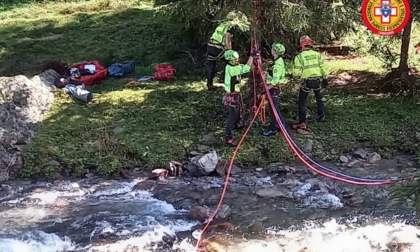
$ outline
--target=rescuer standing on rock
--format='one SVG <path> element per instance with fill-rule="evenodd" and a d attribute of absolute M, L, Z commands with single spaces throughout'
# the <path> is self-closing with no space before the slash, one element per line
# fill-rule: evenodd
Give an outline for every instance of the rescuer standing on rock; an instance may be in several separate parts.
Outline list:
<path fill-rule="evenodd" d="M 309 93 L 311 89 L 314 91 L 316 99 L 318 116 L 317 121 L 325 121 L 325 111 L 324 104 L 322 100 L 321 90 L 321 86 L 326 87 L 328 83 L 327 80 L 327 73 L 323 58 L 321 54 L 313 49 L 312 45 L 313 41 L 311 38 L 306 35 L 301 37 L 299 42 L 302 50 L 294 59 L 294 66 L 293 73 L 294 77 L 303 79 L 303 82 L 300 88 L 298 102 L 299 122 L 292 125 L 294 129 L 306 129 L 306 104 Z"/>
<path fill-rule="evenodd" d="M 216 74 L 217 70 L 217 61 L 222 58 L 225 51 L 232 49 L 232 25 L 227 21 L 220 24 L 216 29 L 212 35 L 207 45 L 207 87 L 209 91 L 214 91 L 218 88 L 213 85 L 213 80 Z M 227 16 L 227 19 L 232 19 L 232 14 Z"/>
<path fill-rule="evenodd" d="M 234 148 L 237 144 L 233 138 L 233 130 L 238 128 L 240 120 L 240 115 L 242 104 L 242 100 L 240 92 L 241 80 L 241 75 L 249 73 L 253 64 L 254 58 L 257 54 L 257 51 L 253 51 L 246 64 L 240 64 L 239 59 L 239 55 L 237 51 L 231 50 L 227 50 L 224 55 L 226 61 L 228 62 L 225 68 L 224 88 L 226 93 L 223 98 L 223 104 L 229 109 L 228 114 L 227 125 L 226 123 L 225 140 L 226 144 Z"/>
<path fill-rule="evenodd" d="M 285 53 L 285 47 L 280 43 L 274 43 L 271 48 L 271 53 L 274 59 L 274 63 L 270 66 L 266 80 L 268 90 L 272 99 L 277 113 L 278 113 L 279 109 L 278 102 L 278 97 L 281 92 L 281 88 L 287 81 L 285 77 L 286 70 L 284 61 L 281 56 Z M 271 113 L 271 122 L 267 130 L 263 132 L 263 136 L 271 136 L 277 134 L 280 128 L 276 121 L 273 110 Z"/>

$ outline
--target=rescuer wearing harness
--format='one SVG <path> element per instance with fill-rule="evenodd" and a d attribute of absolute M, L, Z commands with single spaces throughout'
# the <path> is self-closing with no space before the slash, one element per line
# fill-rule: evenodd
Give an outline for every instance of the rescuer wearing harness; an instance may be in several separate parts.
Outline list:
<path fill-rule="evenodd" d="M 258 53 L 253 51 L 246 64 L 239 64 L 239 55 L 237 51 L 231 50 L 227 50 L 224 55 L 227 62 L 225 69 L 224 88 L 226 93 L 223 98 L 223 104 L 229 108 L 225 134 L 225 141 L 228 146 L 234 147 L 237 145 L 233 138 L 233 130 L 238 128 L 240 120 L 240 115 L 242 104 L 242 99 L 240 93 L 241 79 L 241 75 L 249 73 L 253 64 L 254 58 Z"/>
<path fill-rule="evenodd" d="M 285 77 L 286 70 L 283 58 L 281 57 L 285 52 L 285 47 L 280 43 L 274 43 L 271 49 L 271 53 L 274 59 L 274 63 L 270 66 L 266 80 L 267 80 L 267 87 L 274 104 L 277 114 L 279 109 L 279 108 L 277 99 L 281 92 L 281 88 L 287 81 Z M 271 121 L 269 126 L 267 130 L 263 132 L 263 136 L 270 136 L 275 135 L 279 131 L 279 127 L 276 121 L 273 111 L 271 113 Z"/>
<path fill-rule="evenodd" d="M 293 129 L 306 129 L 306 104 L 309 93 L 311 89 L 314 91 L 317 105 L 318 121 L 325 121 L 325 111 L 324 104 L 322 100 L 321 90 L 321 86 L 327 86 L 327 73 L 325 64 L 321 54 L 313 49 L 312 45 L 313 41 L 311 38 L 306 35 L 301 37 L 299 42 L 302 50 L 294 59 L 294 64 L 293 75 L 298 78 L 302 78 L 303 82 L 300 88 L 298 102 L 299 122 L 293 125 Z"/>
<path fill-rule="evenodd" d="M 216 74 L 217 70 L 217 61 L 222 58 L 225 51 L 232 49 L 231 40 L 232 36 L 232 26 L 227 22 L 223 22 L 218 26 L 212 35 L 207 45 L 207 87 L 209 91 L 213 91 L 217 89 L 217 87 L 213 85 L 213 80 Z M 228 19 L 232 17 L 229 14 Z"/>

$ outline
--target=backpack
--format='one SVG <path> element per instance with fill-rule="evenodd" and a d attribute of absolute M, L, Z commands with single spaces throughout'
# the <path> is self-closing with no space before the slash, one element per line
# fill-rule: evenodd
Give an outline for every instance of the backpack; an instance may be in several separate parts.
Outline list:
<path fill-rule="evenodd" d="M 166 81 L 174 79 L 175 68 L 172 65 L 168 64 L 157 64 L 154 68 L 155 72 L 153 77 L 155 81 L 156 80 L 161 81 Z"/>
<path fill-rule="evenodd" d="M 133 73 L 135 69 L 135 65 L 134 62 L 130 62 L 132 61 L 129 62 L 115 63 L 109 66 L 107 70 L 108 70 L 108 74 L 109 76 L 118 77 L 122 77 L 127 75 Z"/>

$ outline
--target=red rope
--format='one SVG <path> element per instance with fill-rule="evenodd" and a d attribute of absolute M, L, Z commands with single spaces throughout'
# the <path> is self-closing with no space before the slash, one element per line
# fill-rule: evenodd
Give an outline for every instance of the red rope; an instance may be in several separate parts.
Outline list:
<path fill-rule="evenodd" d="M 297 155 L 300 160 L 312 170 L 316 172 L 329 178 L 335 179 L 344 182 L 360 185 L 381 185 L 390 184 L 393 182 L 389 180 L 382 182 L 360 182 L 344 178 L 339 177 L 328 173 L 316 167 L 308 161 L 303 156 L 293 144 L 292 141 L 293 141 L 285 132 L 285 128 L 283 124 L 280 120 L 277 113 L 274 114 L 277 122 L 280 127 L 283 136 L 286 140 L 288 144 L 291 148 L 294 154 Z M 261 64 L 261 60 L 262 59 L 258 58 L 257 63 L 257 68 L 260 74 L 265 92 L 268 94 L 269 92 L 263 74 L 263 70 Z M 268 99 L 271 109 L 275 112 L 274 105 L 273 101 L 270 95 L 268 95 Z"/>
<path fill-rule="evenodd" d="M 259 112 L 264 104 L 265 100 L 264 96 L 257 109 L 257 113 L 255 113 L 251 121 L 251 122 L 242 136 L 240 140 L 233 153 L 227 172 L 226 176 L 223 190 L 217 206 L 214 212 L 200 234 L 200 235 L 197 242 L 196 249 L 198 251 L 202 238 L 202 233 L 203 235 L 212 221 L 213 221 L 217 214 L 222 204 L 227 188 L 228 185 L 232 167 L 233 167 L 234 161 L 237 155 L 242 144 L 249 132 L 253 125 L 253 124 L 257 117 Z"/>
<path fill-rule="evenodd" d="M 268 90 L 265 79 L 261 61 L 261 56 L 257 56 L 256 61 L 256 69 L 254 68 L 252 73 L 254 82 L 254 103 L 253 110 L 255 109 L 253 117 L 245 132 L 244 133 L 234 151 L 228 168 L 222 193 L 216 208 L 209 220 L 201 232 L 196 245 L 196 250 L 198 251 L 202 240 L 202 236 L 216 216 L 218 211 L 219 211 L 226 193 L 233 164 L 236 157 L 242 144 L 249 132 L 258 115 L 265 105 L 265 100 L 267 96 L 272 111 L 277 122 L 280 127 L 283 136 L 292 150 L 293 153 L 307 166 L 312 170 L 326 177 L 348 183 L 360 185 L 384 185 L 393 183 L 393 181 L 389 180 L 378 182 L 361 182 L 348 179 L 337 176 L 324 171 L 314 165 L 312 160 L 308 158 L 308 161 L 299 151 L 299 149 L 294 146 L 293 141 L 289 135 L 285 133 L 286 129 L 276 112 L 273 101 Z M 256 90 L 256 77 L 258 74 L 260 78 L 266 95 L 262 95 L 260 105 L 256 108 L 257 93 Z M 258 24 L 258 20 L 256 8 L 254 10 L 255 19 L 254 32 L 254 37 L 251 46 L 251 52 L 258 49 L 256 37 L 256 30 L 255 28 Z M 397 183 L 401 183 L 405 181 L 410 181 L 414 179 L 396 181 Z M 255 0 L 254 3 L 256 7 L 260 0 Z M 264 111 L 264 117 L 262 114 L 260 118 L 265 118 L 265 109 Z"/>

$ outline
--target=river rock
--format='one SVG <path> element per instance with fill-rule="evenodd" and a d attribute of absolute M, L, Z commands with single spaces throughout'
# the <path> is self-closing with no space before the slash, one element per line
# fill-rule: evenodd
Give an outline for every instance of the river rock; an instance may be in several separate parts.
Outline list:
<path fill-rule="evenodd" d="M 201 139 L 204 144 L 214 144 L 216 142 L 216 138 L 213 133 L 208 133 L 210 134 L 206 134 L 202 136 L 202 139 Z"/>
<path fill-rule="evenodd" d="M 313 141 L 311 139 L 307 139 L 305 142 L 303 147 L 302 148 L 303 151 L 306 152 L 310 152 L 312 150 L 313 146 Z"/>
<path fill-rule="evenodd" d="M 190 209 L 189 214 L 189 218 L 192 220 L 196 220 L 202 222 L 204 222 L 209 216 L 210 218 L 210 212 L 208 208 L 200 206 L 192 206 Z"/>
<path fill-rule="evenodd" d="M 168 170 L 164 169 L 155 169 L 153 170 L 152 171 L 154 177 L 155 175 L 155 178 L 160 179 L 164 178 L 164 177 L 168 176 L 168 172 L 169 174 Z"/>
<path fill-rule="evenodd" d="M 347 164 L 347 167 L 351 168 L 356 166 L 360 164 L 360 161 L 358 160 L 353 160 Z"/>
<path fill-rule="evenodd" d="M 199 155 L 199 152 L 195 151 L 191 151 L 189 154 L 192 156 L 196 156 Z"/>
<path fill-rule="evenodd" d="M 361 158 L 362 159 L 366 158 L 366 157 L 368 153 L 363 149 L 358 149 L 358 150 L 354 152 L 354 156 L 357 158 Z"/>
<path fill-rule="evenodd" d="M 133 188 L 133 190 L 150 190 L 154 187 L 155 183 L 154 181 L 150 180 L 145 180 L 147 181 L 142 181 L 136 184 Z"/>
<path fill-rule="evenodd" d="M 217 214 L 216 213 L 216 218 L 224 219 L 229 217 L 231 215 L 232 211 L 229 205 L 223 204 L 222 204 Z"/>
<path fill-rule="evenodd" d="M 181 176 L 184 172 L 183 171 L 183 164 L 177 161 L 174 161 L 172 160 L 165 165 L 165 169 L 168 171 L 168 175 L 173 177 L 177 177 Z"/>
<path fill-rule="evenodd" d="M 6 180 L 10 177 L 14 177 L 23 166 L 23 161 L 21 155 L 21 151 L 22 147 L 30 142 L 35 137 L 37 129 L 42 122 L 44 115 L 49 111 L 54 100 L 54 96 L 51 90 L 53 79 L 59 75 L 51 70 L 49 70 L 41 74 L 30 79 L 22 75 L 11 77 L 0 77 L 0 176 L 0 181 Z"/>
<path fill-rule="evenodd" d="M 210 147 L 206 145 L 198 145 L 197 148 L 197 150 L 202 152 L 208 150 Z"/>
<path fill-rule="evenodd" d="M 221 160 L 217 163 L 216 169 L 215 169 L 220 176 L 224 177 L 226 174 L 229 167 L 230 162 L 225 161 Z M 242 169 L 235 165 L 233 165 L 230 173 L 231 175 L 235 175 L 242 172 Z"/>
<path fill-rule="evenodd" d="M 247 227 L 250 232 L 261 232 L 264 228 L 263 221 L 259 220 L 256 220 L 254 221 Z"/>
<path fill-rule="evenodd" d="M 207 175 L 214 171 L 215 170 L 218 163 L 218 157 L 216 151 L 211 151 L 213 152 L 208 153 L 203 156 L 198 160 L 198 164 L 199 168 L 203 175 Z"/>
<path fill-rule="evenodd" d="M 274 187 L 270 187 L 268 188 L 264 188 L 257 191 L 256 194 L 261 197 L 268 198 L 286 197 L 287 197 L 287 194 L 281 190 L 279 189 L 281 188 Z"/>
<path fill-rule="evenodd" d="M 373 153 L 369 153 L 367 156 L 367 162 L 371 164 L 375 163 L 381 160 L 381 156 L 378 153 L 374 152 Z"/>
<path fill-rule="evenodd" d="M 345 156 L 341 155 L 343 156 L 340 156 L 340 161 L 344 163 L 348 163 L 349 161 L 349 159 Z"/>

